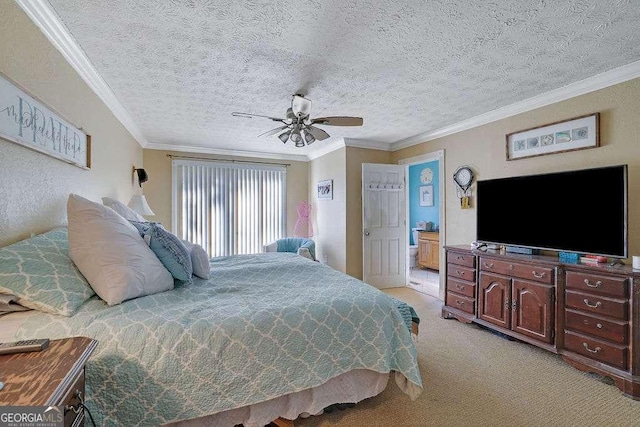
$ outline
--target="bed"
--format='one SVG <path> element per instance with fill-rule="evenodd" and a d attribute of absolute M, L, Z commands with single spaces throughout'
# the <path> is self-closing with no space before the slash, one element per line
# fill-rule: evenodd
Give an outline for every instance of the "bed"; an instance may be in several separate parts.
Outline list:
<path fill-rule="evenodd" d="M 47 337 L 53 339 L 71 336 L 87 336 L 98 340 L 99 345 L 87 364 L 87 403 L 99 425 L 230 425 L 261 426 L 279 417 L 294 419 L 301 414 L 316 414 L 329 404 L 355 402 L 381 393 L 391 374 L 397 385 L 413 400 L 421 393 L 422 385 L 411 329 L 419 319 L 411 307 L 356 279 L 295 254 L 278 252 L 211 259 L 211 276 L 209 280 L 197 279 L 168 291 L 129 300 L 110 307 L 96 295 L 87 298 L 71 316 L 34 311 L 0 316 L 0 330 L 16 339 Z M 66 259 L 66 228 L 61 228 L 3 249 L 0 253 L 0 267 L 6 250 L 24 259 L 30 258 L 34 239 L 40 247 L 32 257 L 68 264 L 66 272 L 59 264 L 50 272 L 59 284 L 64 277 L 73 278 L 73 263 Z M 38 274 L 38 284 L 46 283 L 47 274 Z"/>

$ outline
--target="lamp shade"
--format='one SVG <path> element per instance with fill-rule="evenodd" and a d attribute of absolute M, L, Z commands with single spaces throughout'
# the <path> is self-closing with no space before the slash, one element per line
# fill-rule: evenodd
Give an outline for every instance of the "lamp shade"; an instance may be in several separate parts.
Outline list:
<path fill-rule="evenodd" d="M 144 195 L 133 195 L 127 206 L 139 214 L 145 216 L 151 216 L 155 215 L 148 204 Z"/>

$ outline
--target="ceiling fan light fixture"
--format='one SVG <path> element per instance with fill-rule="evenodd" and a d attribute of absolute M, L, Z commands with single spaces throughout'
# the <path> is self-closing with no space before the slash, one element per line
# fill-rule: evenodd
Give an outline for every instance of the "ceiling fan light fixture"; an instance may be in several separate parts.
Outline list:
<path fill-rule="evenodd" d="M 295 144 L 295 147 L 304 147 L 318 141 L 323 141 L 331 137 L 328 133 L 315 125 L 330 126 L 363 126 L 363 120 L 361 117 L 347 116 L 334 116 L 311 118 L 310 115 L 312 102 L 301 94 L 297 93 L 292 96 L 291 105 L 287 110 L 284 118 L 280 118 L 263 115 L 235 112 L 231 114 L 235 116 L 249 118 L 258 117 L 265 118 L 272 121 L 280 123 L 279 127 L 267 131 L 259 135 L 259 137 L 269 137 L 275 135 L 285 144 L 290 140 Z"/>
<path fill-rule="evenodd" d="M 315 142 L 316 138 L 307 130 L 305 130 L 304 135 L 304 139 L 307 145 L 309 145 Z"/>
<path fill-rule="evenodd" d="M 283 134 L 278 135 L 278 138 L 284 143 L 286 143 L 288 140 L 291 134 L 291 130 L 290 130 L 286 132 L 281 133 Z"/>
<path fill-rule="evenodd" d="M 296 127 L 291 131 L 290 138 L 296 145 L 297 147 L 299 142 L 302 142 L 302 137 L 300 131 L 301 130 L 297 127 Z M 301 145 L 304 146 L 304 143 Z"/>
<path fill-rule="evenodd" d="M 292 110 L 296 117 L 306 117 L 310 115 L 312 102 L 310 100 L 305 98 L 301 95 L 295 94 L 292 99 Z"/>

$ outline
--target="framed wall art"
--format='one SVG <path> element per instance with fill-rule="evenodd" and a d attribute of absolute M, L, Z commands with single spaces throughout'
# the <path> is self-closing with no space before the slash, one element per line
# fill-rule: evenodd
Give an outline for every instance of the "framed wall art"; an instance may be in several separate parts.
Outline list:
<path fill-rule="evenodd" d="M 550 124 L 520 131 L 506 135 L 506 150 L 507 160 L 512 160 L 550 154 L 599 147 L 599 112 L 590 115 L 582 116 L 565 121 Z"/>
<path fill-rule="evenodd" d="M 428 185 L 424 186 L 419 186 L 419 195 L 420 199 L 418 204 L 423 207 L 429 207 L 434 205 L 433 189 L 433 185 Z"/>
<path fill-rule="evenodd" d="M 326 180 L 320 181 L 317 184 L 317 199 L 324 199 L 333 200 L 333 181 L 330 179 Z"/>
<path fill-rule="evenodd" d="M 4 139 L 88 170 L 91 166 L 91 138 L 86 133 L 63 118 L 57 113 L 36 99 L 6 77 L 0 73 L 0 138 Z"/>

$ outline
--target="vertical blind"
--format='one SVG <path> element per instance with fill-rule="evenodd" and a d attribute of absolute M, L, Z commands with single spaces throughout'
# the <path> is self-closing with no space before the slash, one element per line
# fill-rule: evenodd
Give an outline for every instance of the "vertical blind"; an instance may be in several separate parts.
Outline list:
<path fill-rule="evenodd" d="M 225 163 L 173 160 L 172 228 L 174 233 L 183 239 L 203 246 L 211 257 L 262 252 L 263 246 L 283 237 L 286 231 L 286 168 L 277 166 L 255 165 L 244 165 Z"/>

